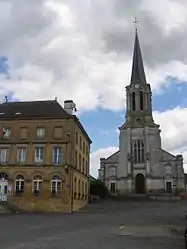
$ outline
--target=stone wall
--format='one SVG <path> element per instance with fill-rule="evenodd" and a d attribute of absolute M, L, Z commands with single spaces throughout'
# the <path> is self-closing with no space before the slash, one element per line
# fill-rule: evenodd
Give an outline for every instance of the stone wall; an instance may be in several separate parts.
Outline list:
<path fill-rule="evenodd" d="M 76 211 L 84 207 L 88 204 L 88 201 L 86 200 L 78 200 L 74 199 L 73 202 L 73 211 Z"/>

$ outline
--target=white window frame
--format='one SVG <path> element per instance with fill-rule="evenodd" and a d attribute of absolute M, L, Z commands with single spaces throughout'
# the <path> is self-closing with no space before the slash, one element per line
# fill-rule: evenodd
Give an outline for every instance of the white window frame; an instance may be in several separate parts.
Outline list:
<path fill-rule="evenodd" d="M 54 165 L 60 165 L 62 162 L 62 148 L 57 146 L 53 147 L 52 161 Z M 56 154 L 55 151 L 55 150 L 57 150 Z M 56 155 L 56 159 L 55 157 Z"/>
<path fill-rule="evenodd" d="M 18 147 L 17 150 L 17 162 L 20 163 L 25 163 L 26 161 L 26 148 L 24 147 Z"/>
<path fill-rule="evenodd" d="M 2 164 L 6 164 L 8 161 L 8 148 L 1 148 L 0 151 L 0 163 Z"/>
<path fill-rule="evenodd" d="M 34 157 L 35 161 L 35 163 L 43 163 L 44 161 L 44 154 L 45 152 L 44 147 L 37 146 L 39 147 L 35 147 Z M 38 154 L 40 156 L 37 157 L 37 149 L 39 153 Z M 43 151 L 43 154 L 42 153 L 41 151 Z M 42 154 L 43 155 L 43 159 L 42 156 Z"/>
<path fill-rule="evenodd" d="M 34 192 L 35 190 L 34 185 L 35 187 L 35 182 L 36 184 L 36 191 L 39 193 L 41 193 L 41 189 L 43 181 L 43 179 L 39 177 L 38 179 L 36 175 L 35 177 L 37 178 L 33 179 L 32 186 L 32 193 L 34 194 L 38 194 Z"/>
<path fill-rule="evenodd" d="M 54 176 L 54 178 L 52 179 L 51 184 L 51 192 L 52 194 L 60 194 L 61 190 L 61 186 L 62 182 L 60 178 L 60 177 Z M 60 182 L 60 189 L 58 189 L 58 185 Z M 55 193 L 53 191 L 53 189 L 55 189 Z M 58 178 L 54 179 L 56 177 Z M 54 183 L 55 186 L 53 186 Z"/>
<path fill-rule="evenodd" d="M 45 136 L 45 128 L 43 127 L 38 127 L 37 130 L 36 134 L 37 132 L 36 136 L 37 134 L 37 138 L 41 138 Z"/>
<path fill-rule="evenodd" d="M 25 182 L 23 177 L 19 176 L 18 175 L 19 179 L 18 177 L 15 181 L 15 193 L 20 193 L 20 191 L 22 194 L 24 191 L 24 186 L 25 188 L 24 183 Z M 19 190 L 21 190 L 22 182 L 23 184 L 23 191 L 22 192 Z M 17 182 L 18 184 L 18 192 L 16 190 Z"/>

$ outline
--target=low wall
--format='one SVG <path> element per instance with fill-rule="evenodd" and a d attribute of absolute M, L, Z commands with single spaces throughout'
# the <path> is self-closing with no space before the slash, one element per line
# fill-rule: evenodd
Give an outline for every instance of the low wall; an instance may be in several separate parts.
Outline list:
<path fill-rule="evenodd" d="M 65 203 L 60 199 L 50 198 L 47 200 L 38 198 L 34 198 L 27 200 L 20 198 L 13 197 L 8 199 L 8 204 L 10 207 L 10 208 L 19 210 L 27 212 L 51 212 L 70 213 L 71 211 L 71 207 L 70 202 L 66 203 Z"/>
<path fill-rule="evenodd" d="M 76 211 L 84 207 L 88 204 L 88 201 L 86 200 L 80 200 L 74 199 L 73 202 L 73 211 Z"/>

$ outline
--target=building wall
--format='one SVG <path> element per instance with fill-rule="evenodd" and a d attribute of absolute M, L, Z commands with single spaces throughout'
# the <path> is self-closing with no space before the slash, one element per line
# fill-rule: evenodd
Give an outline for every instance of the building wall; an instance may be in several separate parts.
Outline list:
<path fill-rule="evenodd" d="M 79 127 L 81 127 L 73 117 L 72 119 L 42 120 L 7 121 L 1 122 L 0 131 L 4 128 L 8 128 L 12 131 L 10 137 L 6 139 L 0 138 L 0 150 L 7 147 L 9 150 L 8 161 L 2 165 L 0 172 L 7 173 L 9 184 L 12 188 L 9 198 L 9 201 L 23 209 L 30 211 L 58 211 L 69 212 L 74 211 L 87 204 L 88 202 L 89 164 L 90 142 L 87 136 Z M 51 195 L 51 180 L 54 175 L 59 175 L 62 181 L 60 196 L 55 197 Z M 34 196 L 32 192 L 33 179 L 34 175 L 40 175 L 42 178 L 42 193 L 38 196 Z M 52 159 L 53 147 L 55 146 L 61 147 L 62 151 L 62 161 L 60 165 L 53 165 Z M 22 175 L 24 178 L 24 193 L 18 196 L 15 192 L 15 181 L 17 175 Z M 38 146 L 44 147 L 44 161 L 39 165 L 34 162 L 35 148 Z M 17 161 L 17 152 L 19 147 L 25 147 L 27 155 L 25 164 L 19 164 Z M 45 134 L 43 138 L 37 138 L 36 133 L 38 127 L 45 127 Z M 77 151 L 81 156 L 82 161 L 77 164 L 75 157 L 75 151 Z M 80 137 L 82 140 L 82 146 L 80 142 L 76 144 L 76 133 L 80 141 Z M 25 129 L 23 137 L 23 129 Z"/>

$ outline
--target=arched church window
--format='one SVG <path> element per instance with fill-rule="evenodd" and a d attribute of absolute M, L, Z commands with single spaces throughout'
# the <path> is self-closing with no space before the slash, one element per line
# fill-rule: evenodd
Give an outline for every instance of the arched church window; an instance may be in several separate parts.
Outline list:
<path fill-rule="evenodd" d="M 142 140 L 141 145 L 141 160 L 143 164 L 145 161 L 145 150 L 144 143 Z"/>
<path fill-rule="evenodd" d="M 140 91 L 140 110 L 143 111 L 143 107 L 144 103 L 143 98 L 143 91 Z"/>
<path fill-rule="evenodd" d="M 138 160 L 137 160 L 139 164 L 141 161 L 141 143 L 138 139 L 137 143 L 138 145 Z"/>
<path fill-rule="evenodd" d="M 139 140 L 135 140 L 137 141 L 134 141 L 133 146 L 133 162 L 134 164 L 143 163 L 145 162 L 145 149 L 144 142 Z"/>
<path fill-rule="evenodd" d="M 132 109 L 134 112 L 136 108 L 135 107 L 135 92 L 132 92 Z"/>
<path fill-rule="evenodd" d="M 137 163 L 137 141 L 134 142 L 133 151 L 133 160 L 136 165 Z"/>

